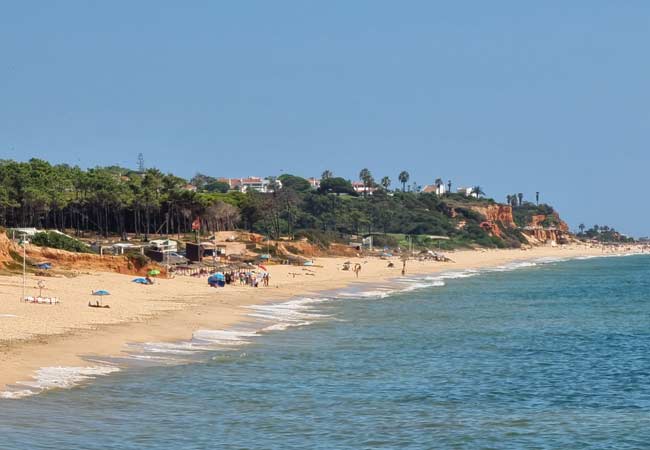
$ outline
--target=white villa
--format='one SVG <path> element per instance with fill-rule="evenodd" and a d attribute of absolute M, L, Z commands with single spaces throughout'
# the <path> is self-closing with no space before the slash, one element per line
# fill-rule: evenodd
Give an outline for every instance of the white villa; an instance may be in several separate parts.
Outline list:
<path fill-rule="evenodd" d="M 229 185 L 230 190 L 235 190 L 243 192 L 247 192 L 248 190 L 252 190 L 264 193 L 273 192 L 275 186 L 281 187 L 282 183 L 278 180 L 272 180 L 268 178 L 254 177 L 251 176 L 246 178 L 219 178 L 218 181 L 224 182 Z"/>

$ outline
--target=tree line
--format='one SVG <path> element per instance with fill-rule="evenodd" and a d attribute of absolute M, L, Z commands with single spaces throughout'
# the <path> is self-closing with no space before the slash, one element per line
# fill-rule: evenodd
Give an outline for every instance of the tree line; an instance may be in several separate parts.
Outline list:
<path fill-rule="evenodd" d="M 242 228 L 277 238 L 281 236 L 307 236 L 311 238 L 380 233 L 424 234 L 448 236 L 460 243 L 477 243 L 488 246 L 515 246 L 521 238 L 509 230 L 503 238 L 492 237 L 481 226 L 483 218 L 469 207 L 469 201 L 494 202 L 488 199 L 470 199 L 460 194 L 438 195 L 407 190 L 406 184 L 409 180 L 408 172 L 402 171 L 398 176 L 402 190 L 389 191 L 391 180 L 384 176 L 377 184 L 368 169 L 361 170 L 360 177 L 365 187 L 374 188 L 373 195 L 358 195 L 349 181 L 335 175 L 329 170 L 324 172 L 318 189 L 314 189 L 306 179 L 286 173 L 278 178 L 278 188 L 269 193 L 249 192 L 229 192 L 215 179 L 199 174 L 191 180 L 197 187 L 197 191 L 185 189 L 188 180 L 153 168 L 136 171 L 116 166 L 83 169 L 65 164 L 53 165 L 38 158 L 26 162 L 0 161 L 0 224 L 4 227 L 30 227 L 72 230 L 76 233 L 92 231 L 103 235 L 133 233 L 146 237 L 152 234 L 180 234 L 192 231 L 192 223 L 198 216 L 202 230 L 209 232 Z"/>

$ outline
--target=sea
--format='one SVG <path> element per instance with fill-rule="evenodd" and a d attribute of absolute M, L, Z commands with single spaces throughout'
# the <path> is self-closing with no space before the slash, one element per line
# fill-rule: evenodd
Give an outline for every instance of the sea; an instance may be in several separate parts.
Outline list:
<path fill-rule="evenodd" d="M 232 330 L 196 330 L 193 339 L 185 342 L 132 344 L 129 356 L 116 360 L 89 360 L 85 368 L 42 368 L 34 382 L 14 386 L 0 397 L 0 449 L 420 449 L 650 449 L 650 256 L 636 256 L 522 261 L 486 270 L 451 271 L 431 276 L 410 276 L 371 286 L 366 285 L 247 308 L 248 320 Z"/>

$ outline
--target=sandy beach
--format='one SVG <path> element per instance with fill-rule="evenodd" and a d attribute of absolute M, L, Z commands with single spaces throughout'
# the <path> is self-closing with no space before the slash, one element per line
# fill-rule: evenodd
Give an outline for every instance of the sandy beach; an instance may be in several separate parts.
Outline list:
<path fill-rule="evenodd" d="M 43 295 L 60 297 L 62 303 L 55 305 L 21 303 L 22 277 L 0 277 L 0 392 L 8 385 L 29 380 L 39 368 L 57 366 L 86 366 L 90 364 L 82 357 L 103 356 L 120 356 L 128 343 L 188 340 L 197 329 L 225 329 L 245 319 L 246 306 L 345 287 L 353 283 L 383 283 L 400 276 L 401 262 L 395 258 L 395 268 L 388 268 L 386 259 L 370 258 L 318 258 L 310 269 L 293 266 L 269 266 L 270 286 L 255 288 L 233 285 L 222 288 L 209 288 L 205 279 L 180 276 L 172 279 L 159 279 L 154 286 L 143 286 L 132 282 L 133 276 L 96 272 L 69 278 L 47 277 Z M 603 249 L 580 246 L 540 247 L 529 250 L 460 251 L 449 253 L 454 262 L 408 261 L 407 275 L 499 266 L 513 261 L 603 255 Z M 92 290 L 108 289 L 112 294 L 104 300 L 111 309 L 95 309 L 87 306 Z M 363 265 L 358 279 L 352 271 L 341 271 L 343 262 L 347 260 Z M 38 295 L 38 278 L 30 276 L 27 281 L 27 295 Z"/>

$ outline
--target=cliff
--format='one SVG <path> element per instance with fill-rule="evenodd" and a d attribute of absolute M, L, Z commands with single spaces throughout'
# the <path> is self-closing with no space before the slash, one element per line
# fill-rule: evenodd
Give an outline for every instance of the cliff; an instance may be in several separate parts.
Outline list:
<path fill-rule="evenodd" d="M 560 217 L 556 212 L 549 215 L 538 214 L 531 217 L 530 221 L 523 231 L 526 236 L 534 238 L 534 240 L 540 243 L 547 243 L 551 242 L 560 243 L 565 243 L 571 240 L 571 235 L 569 232 L 569 227 Z"/>
<path fill-rule="evenodd" d="M 571 240 L 571 235 L 568 226 L 555 211 L 550 214 L 533 214 L 529 219 L 527 224 L 523 227 L 519 227 L 514 219 L 513 208 L 509 205 L 494 204 L 492 205 L 471 205 L 470 209 L 480 214 L 486 220 L 479 225 L 493 236 L 503 237 L 504 231 L 510 229 L 520 229 L 531 244 L 538 245 L 552 242 L 559 243 L 564 243 Z"/>
<path fill-rule="evenodd" d="M 499 224 L 505 228 L 516 228 L 516 225 L 514 221 L 512 207 L 508 205 L 495 204 L 491 205 L 474 205 L 469 208 L 473 210 L 485 217 L 486 221 L 495 224 Z"/>
<path fill-rule="evenodd" d="M 78 253 L 32 245 L 28 245 L 26 251 L 27 262 L 50 262 L 55 269 L 115 272 L 115 273 L 144 275 L 149 267 L 137 268 L 124 256 L 101 256 L 96 254 Z M 16 270 L 18 265 L 22 266 L 22 248 L 8 238 L 4 233 L 0 233 L 0 268 Z"/>

